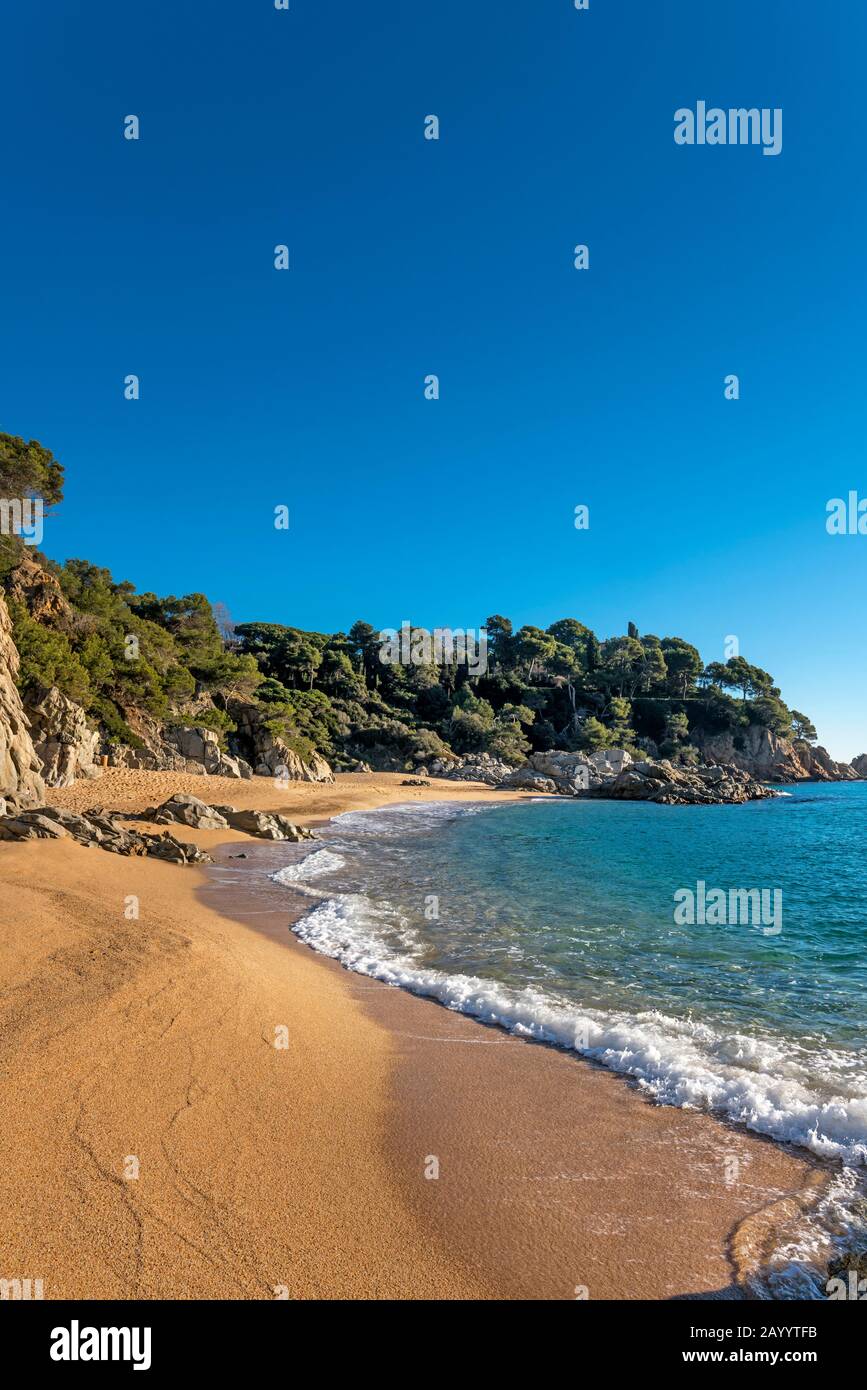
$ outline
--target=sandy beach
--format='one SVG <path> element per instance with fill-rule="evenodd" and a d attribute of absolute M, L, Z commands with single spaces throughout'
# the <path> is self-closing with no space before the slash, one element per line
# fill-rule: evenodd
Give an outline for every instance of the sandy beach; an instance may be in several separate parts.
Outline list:
<path fill-rule="evenodd" d="M 0 846 L 0 1034 L 3 1129 L 0 1138 L 0 1275 L 43 1279 L 45 1298 L 652 1298 L 732 1296 L 781 1223 L 812 1199 L 824 1174 L 806 1155 L 732 1129 L 705 1115 L 650 1105 L 621 1078 L 554 1049 L 522 1042 L 423 1000 L 344 971 L 294 939 L 285 907 L 263 908 L 238 887 L 220 891 L 216 871 L 115 856 L 68 841 Z M 182 789 L 212 801 L 281 812 L 306 825 L 346 810 L 440 798 L 502 801 L 504 794 L 449 781 L 421 789 L 401 787 L 399 774 L 344 775 L 333 786 L 298 783 L 281 792 L 268 778 L 243 781 L 114 770 L 100 780 L 49 794 L 62 807 L 139 811 Z M 181 831 L 225 864 L 240 840 L 252 860 L 259 843 L 234 832 Z"/>

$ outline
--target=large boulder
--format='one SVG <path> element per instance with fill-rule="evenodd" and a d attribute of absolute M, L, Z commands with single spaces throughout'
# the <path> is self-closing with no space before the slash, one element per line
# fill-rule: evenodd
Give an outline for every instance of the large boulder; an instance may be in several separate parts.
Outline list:
<path fill-rule="evenodd" d="M 558 789 L 555 781 L 538 773 L 531 767 L 526 766 L 515 769 L 507 775 L 499 785 L 502 788 L 509 789 L 524 790 L 541 793 L 555 793 Z"/>
<path fill-rule="evenodd" d="M 528 767 L 537 774 L 552 780 L 558 792 L 568 795 L 573 795 L 599 783 L 600 775 L 595 766 L 584 753 L 573 753 L 557 751 L 534 753 L 529 760 Z"/>
<path fill-rule="evenodd" d="M 867 778 L 867 753 L 856 756 L 852 761 L 851 766 L 856 775 L 860 779 Z"/>
<path fill-rule="evenodd" d="M 102 770 L 97 760 L 100 740 L 98 732 L 90 727 L 83 708 L 55 687 L 51 687 L 37 702 L 27 705 L 35 751 L 41 763 L 43 780 L 51 788 L 69 787 L 79 778 L 95 779 L 100 776 Z"/>
<path fill-rule="evenodd" d="M 202 726 L 191 728 L 173 725 L 164 730 L 164 741 L 177 750 L 185 762 L 200 765 L 204 772 L 209 775 L 249 779 L 253 777 L 253 770 L 245 760 L 228 755 L 221 749 L 218 736 L 214 731 Z"/>
<path fill-rule="evenodd" d="M 220 812 L 196 797 L 185 793 L 176 793 L 164 803 L 152 811 L 142 813 L 142 819 L 147 819 L 156 824 L 183 824 L 193 828 L 205 830 L 224 829 L 228 828 L 229 822 Z"/>
<path fill-rule="evenodd" d="M 289 841 L 298 842 L 302 840 L 312 838 L 312 833 L 304 827 L 298 826 L 282 815 L 251 810 L 236 810 L 231 807 L 217 807 L 216 810 L 224 815 L 231 827 L 255 837 L 276 841 Z"/>
<path fill-rule="evenodd" d="M 61 824 L 36 812 L 24 812 L 16 816 L 0 819 L 0 840 L 62 839 L 66 837 L 68 832 Z"/>
<path fill-rule="evenodd" d="M 40 805 L 44 800 L 44 784 L 41 774 L 41 764 L 34 750 L 29 724 L 16 684 L 19 667 L 19 655 L 12 639 L 12 626 L 5 600 L 0 596 L 0 796 L 11 793 L 20 804 Z"/>
<path fill-rule="evenodd" d="M 577 795 L 619 775 L 632 761 L 631 755 L 624 749 L 602 749 L 591 752 L 570 752 L 554 750 L 532 754 L 527 765 L 541 776 L 552 779 L 558 792 L 569 795 Z"/>
<path fill-rule="evenodd" d="M 600 777 L 616 776 L 632 763 L 632 758 L 628 751 L 621 749 L 605 748 L 597 750 L 586 755 L 590 765 Z"/>

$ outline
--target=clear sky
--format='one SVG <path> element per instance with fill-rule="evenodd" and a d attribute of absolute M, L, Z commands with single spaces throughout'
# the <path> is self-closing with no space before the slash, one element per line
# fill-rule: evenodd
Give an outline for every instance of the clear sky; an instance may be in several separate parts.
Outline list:
<path fill-rule="evenodd" d="M 712 661 L 732 633 L 746 658 L 769 670 L 837 758 L 867 751 L 863 601 L 867 537 L 829 537 L 825 502 L 867 486 L 865 465 L 866 6 L 801 0 L 595 0 L 582 12 L 570 0 L 292 1 L 286 13 L 267 0 L 44 0 L 4 8 L 0 19 L 3 215 L 0 221 L 0 428 L 48 444 L 67 467 L 67 499 L 48 523 L 43 548 L 55 558 L 84 557 L 161 594 L 203 590 L 241 622 L 260 618 L 332 632 L 362 617 L 378 626 L 481 625 L 492 611 L 541 626 L 574 615 L 605 637 L 626 628 L 688 638 Z M 674 111 L 697 104 L 783 108 L 783 151 L 674 144 Z M 274 270 L 274 245 L 289 245 L 291 270 Z M 140 375 L 141 400 L 124 400 L 126 374 Z M 573 269 L 575 244 L 590 246 L 590 270 Z M 140 140 L 124 140 L 124 116 L 140 117 Z M 724 399 L 726 374 L 740 376 L 740 400 Z M 424 117 L 440 118 L 440 141 L 424 140 Z M 590 530 L 574 529 L 574 507 L 590 506 Z M 428 373 L 440 377 L 440 400 L 423 398 Z M 273 528 L 277 505 L 289 506 L 290 529 Z"/>

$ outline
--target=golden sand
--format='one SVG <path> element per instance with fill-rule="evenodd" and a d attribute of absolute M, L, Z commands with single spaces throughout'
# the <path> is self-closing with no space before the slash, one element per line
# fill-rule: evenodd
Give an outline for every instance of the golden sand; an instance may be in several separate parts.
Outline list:
<path fill-rule="evenodd" d="M 113 855 L 66 841 L 0 845 L 0 1108 L 0 1278 L 42 1278 L 45 1298 L 576 1298 L 654 1298 L 731 1291 L 753 1226 L 768 1240 L 768 1213 L 806 1201 L 822 1175 L 805 1156 L 724 1126 L 710 1117 L 649 1105 L 624 1080 L 566 1054 L 510 1038 L 433 1004 L 343 971 L 290 936 L 287 912 L 240 916 L 242 893 L 214 894 L 214 871 Z M 172 774 L 116 771 L 50 797 L 69 809 L 140 810 L 184 789 L 210 802 L 277 810 L 307 824 L 349 809 L 432 799 L 502 800 L 504 794 L 446 781 L 424 789 L 401 788 L 398 774 L 346 775 L 333 786 L 296 784 L 280 792 L 268 778 L 245 782 Z M 225 857 L 242 834 L 180 830 L 179 835 Z"/>

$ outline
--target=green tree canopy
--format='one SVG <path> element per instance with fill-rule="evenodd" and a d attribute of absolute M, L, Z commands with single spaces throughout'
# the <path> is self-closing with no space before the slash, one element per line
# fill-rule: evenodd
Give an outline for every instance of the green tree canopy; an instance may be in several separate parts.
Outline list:
<path fill-rule="evenodd" d="M 63 493 L 64 469 L 49 450 L 34 440 L 26 442 L 20 437 L 0 432 L 0 496 L 8 499 L 41 496 L 48 507 L 62 501 Z"/>

